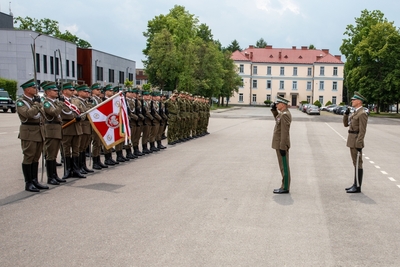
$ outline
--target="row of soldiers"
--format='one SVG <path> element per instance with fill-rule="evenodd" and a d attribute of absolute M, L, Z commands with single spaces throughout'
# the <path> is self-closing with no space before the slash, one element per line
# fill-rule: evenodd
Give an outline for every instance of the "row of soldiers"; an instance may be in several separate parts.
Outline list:
<path fill-rule="evenodd" d="M 38 192 L 49 187 L 38 182 L 38 166 L 42 152 L 46 161 L 47 183 L 55 186 L 65 182 L 69 177 L 86 178 L 86 174 L 94 171 L 86 165 L 87 150 L 89 149 L 93 162 L 92 168 L 99 170 L 166 148 L 161 143 L 167 127 L 168 144 L 171 145 L 208 134 L 207 129 L 210 108 L 208 104 L 208 100 L 202 97 L 195 97 L 183 92 L 174 92 L 168 100 L 158 92 L 141 91 L 133 88 L 126 90 L 125 94 L 131 130 L 131 138 L 129 144 L 119 143 L 114 148 L 106 149 L 100 137 L 92 128 L 86 112 L 121 91 L 120 87 L 114 87 L 110 84 L 102 88 L 100 84 L 96 83 L 90 86 L 84 84 L 75 86 L 70 83 L 64 83 L 59 90 L 54 82 L 44 82 L 39 85 L 46 92 L 43 99 L 37 96 L 37 83 L 32 79 L 21 85 L 24 91 L 22 97 L 17 100 L 17 110 L 21 123 L 19 136 L 24 157 L 23 156 L 22 168 L 25 180 L 25 191 Z M 62 178 L 58 177 L 56 158 L 60 150 L 64 163 L 64 174 Z M 111 155 L 114 150 L 117 156 L 115 161 Z M 105 158 L 104 165 L 100 158 L 102 152 Z M 139 148 L 140 142 L 142 146 L 142 152 Z M 125 156 L 123 150 L 127 151 Z"/>

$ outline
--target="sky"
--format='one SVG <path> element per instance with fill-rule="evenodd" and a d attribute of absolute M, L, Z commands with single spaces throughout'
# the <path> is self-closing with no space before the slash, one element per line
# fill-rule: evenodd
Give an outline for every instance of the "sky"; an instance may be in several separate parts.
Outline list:
<path fill-rule="evenodd" d="M 200 23 L 204 23 L 210 28 L 215 40 L 219 40 L 224 48 L 236 39 L 242 49 L 246 48 L 250 45 L 255 45 L 257 41 L 262 38 L 275 48 L 287 48 L 313 45 L 318 49 L 328 49 L 332 55 L 340 55 L 340 48 L 347 25 L 355 23 L 355 18 L 360 16 L 362 10 L 380 10 L 388 20 L 393 22 L 396 27 L 400 27 L 400 1 L 386 0 L 337 0 L 333 1 L 315 0 L 179 0 L 172 1 L 168 0 L 121 0 L 117 1 L 103 0 L 70 0 L 66 1 L 54 0 L 0 0 L 0 12 L 8 14 L 10 5 L 14 17 L 48 18 L 59 22 L 59 27 L 62 32 L 67 30 L 90 43 L 94 49 L 132 60 L 136 61 L 136 68 L 142 68 L 145 57 L 142 52 L 146 44 L 146 38 L 142 35 L 147 29 L 147 25 L 149 21 L 162 14 L 166 15 L 176 5 L 184 6 L 187 11 L 197 17 Z"/>

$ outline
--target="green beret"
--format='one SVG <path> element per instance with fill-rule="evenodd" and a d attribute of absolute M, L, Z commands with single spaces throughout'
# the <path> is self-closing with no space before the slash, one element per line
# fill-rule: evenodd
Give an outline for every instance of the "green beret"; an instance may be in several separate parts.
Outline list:
<path fill-rule="evenodd" d="M 78 91 L 86 91 L 90 92 L 90 88 L 86 85 L 88 84 L 83 84 L 76 87 L 77 92 Z"/>
<path fill-rule="evenodd" d="M 113 84 L 107 84 L 103 89 L 104 91 L 108 91 L 111 90 L 112 91 L 113 90 L 112 85 Z"/>
<path fill-rule="evenodd" d="M 21 85 L 20 86 L 21 88 L 25 90 L 27 88 L 31 87 L 35 87 L 37 86 L 35 80 L 33 79 L 31 79 Z"/>
<path fill-rule="evenodd" d="M 142 91 L 142 95 L 150 95 L 150 92 L 148 91 Z"/>
<path fill-rule="evenodd" d="M 71 89 L 75 90 L 75 87 L 71 84 L 73 83 L 65 83 L 62 85 L 62 89 L 64 90 L 67 89 Z"/>
<path fill-rule="evenodd" d="M 113 89 L 114 92 L 119 92 L 120 91 L 120 87 L 119 86 L 115 86 Z"/>
<path fill-rule="evenodd" d="M 58 90 L 57 86 L 56 86 L 55 82 L 49 82 L 43 86 L 43 88 L 45 91 L 48 90 L 54 90 L 54 89 Z"/>
<path fill-rule="evenodd" d="M 99 89 L 100 91 L 101 87 L 100 83 L 95 83 L 91 85 L 91 88 L 92 90 Z"/>
<path fill-rule="evenodd" d="M 363 101 L 361 102 L 365 102 L 366 100 L 366 98 L 356 91 L 355 93 L 354 91 L 354 95 L 351 99 L 351 100 L 355 100 L 357 99 Z"/>

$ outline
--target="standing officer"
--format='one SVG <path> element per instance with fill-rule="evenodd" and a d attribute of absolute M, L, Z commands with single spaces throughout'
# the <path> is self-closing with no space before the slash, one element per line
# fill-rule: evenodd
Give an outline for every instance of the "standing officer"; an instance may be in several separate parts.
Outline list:
<path fill-rule="evenodd" d="M 83 178 L 87 178 L 80 172 L 79 161 L 79 155 L 80 135 L 82 135 L 82 128 L 79 122 L 81 120 L 79 108 L 76 106 L 80 104 L 79 103 L 73 96 L 75 92 L 75 87 L 70 83 L 66 83 L 62 85 L 63 89 L 61 98 L 65 101 L 63 107 L 61 114 L 63 125 L 75 119 L 76 122 L 70 125 L 63 128 L 62 144 L 65 160 L 64 159 L 65 167 L 65 172 L 63 178 L 64 179 L 72 177 Z"/>
<path fill-rule="evenodd" d="M 108 149 L 104 149 L 105 162 L 105 165 L 113 166 L 120 163 L 118 161 L 114 161 L 112 157 L 112 148 Z M 109 84 L 104 87 L 104 97 L 103 101 L 104 101 L 113 96 L 113 91 L 112 84 Z"/>
<path fill-rule="evenodd" d="M 129 123 L 131 130 L 130 144 L 124 145 L 124 148 L 126 152 L 126 158 L 133 159 L 137 158 L 139 156 L 133 155 L 132 150 L 134 135 L 136 133 L 139 126 L 139 118 L 136 114 L 136 111 L 135 102 L 133 98 L 133 88 L 127 88 L 126 95 L 126 103 L 128 112 L 129 122 Z"/>
<path fill-rule="evenodd" d="M 32 79 L 21 85 L 24 92 L 23 96 L 17 100 L 17 110 L 19 118 L 21 122 L 18 138 L 21 139 L 21 146 L 23 154 L 22 170 L 25 180 L 25 190 L 32 192 L 39 192 L 39 189 L 47 189 L 50 187 L 39 184 L 38 179 L 37 181 L 39 160 L 43 149 L 43 143 L 45 138 L 43 122 L 42 108 L 40 102 L 40 97 L 36 96 L 37 92 L 37 86 L 35 81 Z"/>
<path fill-rule="evenodd" d="M 103 168 L 108 168 L 108 166 L 102 163 L 100 159 L 100 153 L 102 146 L 102 142 L 100 138 L 96 132 L 92 130 L 92 153 L 93 165 L 93 169 L 101 170 Z M 92 106 L 96 106 L 102 102 L 101 84 L 97 83 L 93 83 L 91 87 L 92 93 Z"/>
<path fill-rule="evenodd" d="M 356 110 L 350 115 L 350 108 L 347 109 L 343 117 L 343 121 L 344 127 L 349 127 L 348 134 L 347 143 L 347 147 L 350 147 L 350 152 L 355 170 L 354 184 L 350 187 L 346 188 L 346 193 L 360 193 L 363 177 L 363 169 L 362 150 L 364 146 L 364 139 L 366 132 L 368 117 L 363 107 L 363 103 L 366 99 L 359 92 L 355 92 L 353 97 L 351 98 L 352 102 L 352 107 Z"/>
<path fill-rule="evenodd" d="M 151 107 L 151 99 L 150 92 L 148 91 L 144 91 L 142 92 L 143 98 L 142 108 L 143 116 L 145 117 L 143 130 L 142 135 L 142 152 L 146 154 L 152 153 L 153 151 L 148 149 L 147 143 L 149 142 L 150 133 L 152 128 L 154 124 L 154 118 L 151 114 L 150 105 Z"/>
<path fill-rule="evenodd" d="M 144 125 L 144 121 L 145 119 L 142 113 L 142 105 L 140 99 L 140 91 L 136 88 L 132 90 L 132 96 L 135 108 L 135 114 L 140 118 L 137 122 L 137 128 L 136 126 L 134 133 L 132 130 L 131 134 L 132 138 L 131 138 L 134 151 L 134 155 L 138 156 L 142 156 L 144 155 L 139 149 L 139 143 L 140 137 L 142 133 Z"/>
<path fill-rule="evenodd" d="M 271 111 L 274 116 L 276 123 L 274 129 L 272 144 L 272 148 L 276 150 L 276 152 L 282 177 L 282 183 L 280 188 L 274 189 L 273 193 L 278 194 L 284 194 L 289 193 L 290 183 L 291 179 L 290 175 L 289 160 L 290 138 L 290 126 L 292 119 L 291 114 L 287 108 L 289 101 L 278 95 L 277 98 L 276 103 L 273 104 Z"/>
<path fill-rule="evenodd" d="M 118 143 L 120 144 L 115 145 L 115 149 L 117 157 L 117 162 L 123 162 L 128 161 L 131 159 L 124 157 L 123 152 L 122 150 L 124 146 L 124 142 Z M 113 89 L 114 95 L 117 94 L 119 94 L 120 90 L 120 86 L 115 86 Z"/>
<path fill-rule="evenodd" d="M 48 180 L 47 184 L 58 185 L 63 182 L 67 181 L 59 178 L 57 173 L 56 166 L 56 160 L 58 152 L 60 148 L 62 136 L 62 121 L 61 114 L 63 106 L 63 103 L 58 100 L 58 88 L 54 82 L 50 82 L 43 86 L 44 91 L 45 89 L 46 97 L 43 103 L 45 119 L 45 140 L 46 162 L 46 168 Z"/>

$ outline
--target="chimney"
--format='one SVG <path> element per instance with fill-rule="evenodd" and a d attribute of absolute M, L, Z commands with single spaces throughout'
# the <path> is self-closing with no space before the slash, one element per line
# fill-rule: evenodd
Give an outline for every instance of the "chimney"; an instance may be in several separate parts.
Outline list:
<path fill-rule="evenodd" d="M 253 58 L 253 52 L 250 52 L 250 60 L 254 59 Z"/>
<path fill-rule="evenodd" d="M 272 45 L 268 45 L 264 48 L 268 49 L 272 49 Z"/>
<path fill-rule="evenodd" d="M 329 49 L 322 49 L 322 52 L 326 53 L 324 54 L 329 54 Z"/>
<path fill-rule="evenodd" d="M 301 50 L 307 50 L 309 48 L 306 46 L 301 46 Z"/>
<path fill-rule="evenodd" d="M 292 46 L 292 49 L 295 50 L 296 50 L 296 46 Z"/>
<path fill-rule="evenodd" d="M 279 52 L 279 60 L 281 57 L 282 52 L 280 50 Z"/>
<path fill-rule="evenodd" d="M 245 55 L 246 56 L 244 57 L 249 58 L 249 54 L 246 50 Z"/>
<path fill-rule="evenodd" d="M 316 55 L 316 59 L 317 61 L 323 57 L 322 55 L 318 55 L 317 57 Z"/>
<path fill-rule="evenodd" d="M 254 45 L 249 45 L 249 49 L 255 48 L 254 47 Z"/>
<path fill-rule="evenodd" d="M 341 61 L 341 55 L 335 55 L 334 57 L 339 60 Z"/>

